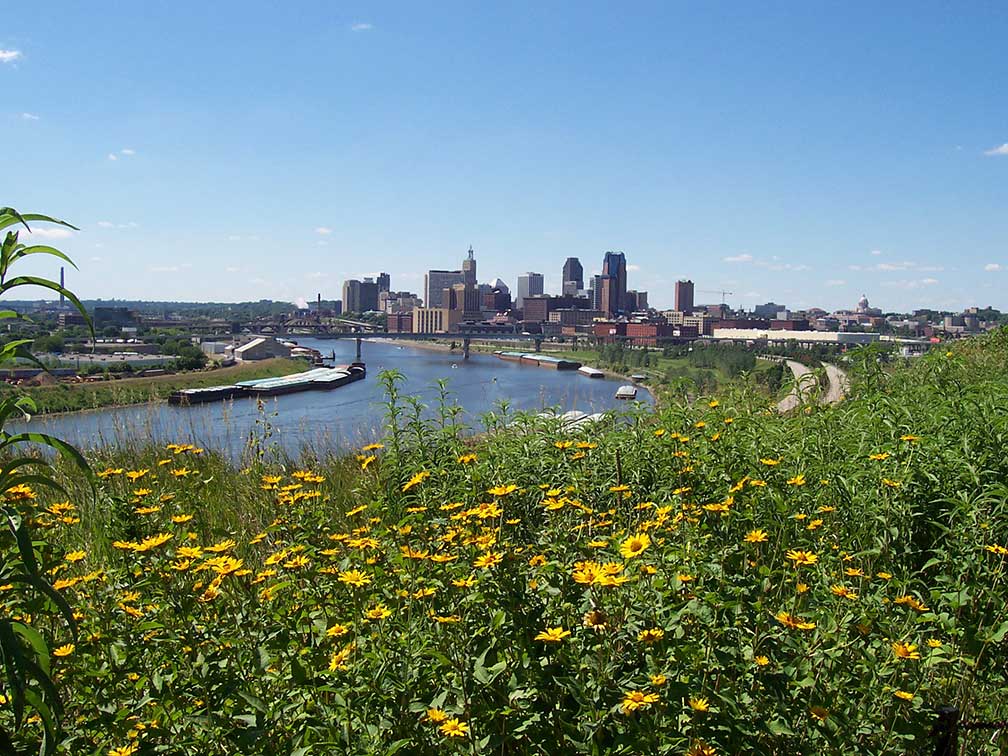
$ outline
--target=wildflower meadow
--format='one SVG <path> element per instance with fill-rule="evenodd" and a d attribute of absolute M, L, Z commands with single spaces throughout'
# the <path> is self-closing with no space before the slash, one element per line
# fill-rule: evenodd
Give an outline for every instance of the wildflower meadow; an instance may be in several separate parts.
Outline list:
<path fill-rule="evenodd" d="M 62 492 L 35 490 L 28 480 L 5 495 L 34 525 L 33 555 L 73 612 L 76 630 L 61 618 L 51 597 L 0 578 L 0 613 L 48 641 L 44 660 L 62 704 L 58 753 L 118 756 L 157 754 L 689 754 L 897 754 L 934 752 L 929 736 L 937 706 L 956 705 L 974 719 L 1006 717 L 1008 681 L 1008 510 L 1008 332 L 1002 331 L 902 364 L 865 349 L 851 360 L 851 397 L 835 406 L 806 405 L 784 416 L 770 409 L 766 395 L 742 380 L 720 395 L 632 410 L 574 429 L 502 408 L 465 428 L 450 405 L 426 419 L 398 395 L 396 375 L 388 375 L 389 425 L 384 440 L 343 457 L 312 453 L 291 460 L 260 446 L 238 464 L 191 444 L 97 450 L 86 455 L 95 475 L 93 488 L 74 468 L 57 463 Z M 38 742 L 47 724 L 35 713 L 15 732 L 13 712 L 3 706 L 0 724 L 22 748 Z M 1003 753 L 1004 738 L 996 730 L 962 739 L 968 753 Z M 19 546 L 6 534 L 0 544 L 7 557 Z"/>

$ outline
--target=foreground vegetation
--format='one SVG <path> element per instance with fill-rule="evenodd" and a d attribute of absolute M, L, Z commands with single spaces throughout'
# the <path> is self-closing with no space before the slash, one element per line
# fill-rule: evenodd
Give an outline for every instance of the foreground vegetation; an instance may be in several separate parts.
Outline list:
<path fill-rule="evenodd" d="M 207 387 L 249 380 L 287 375 L 308 369 L 308 363 L 303 360 L 273 358 L 265 360 L 206 371 L 189 372 L 159 376 L 126 378 L 98 382 L 58 383 L 34 387 L 19 387 L 16 393 L 27 396 L 35 402 L 38 414 L 74 411 L 138 404 L 165 400 L 174 390 Z M 14 388 L 0 382 L 0 395 L 13 393 Z"/>
<path fill-rule="evenodd" d="M 486 436 L 463 438 L 449 406 L 430 424 L 397 401 L 395 376 L 388 376 L 390 429 L 385 441 L 348 458 L 285 460 L 258 444 L 237 469 L 212 451 L 185 446 L 93 452 L 97 494 L 66 468 L 67 496 L 51 497 L 23 486 L 6 494 L 37 525 L 35 552 L 80 622 L 75 639 L 44 598 L 0 581 L 0 615 L 16 618 L 51 640 L 50 664 L 67 710 L 62 752 L 77 754 L 581 753 L 608 754 L 897 754 L 928 751 L 935 706 L 953 703 L 977 720 L 1006 716 L 1008 513 L 1008 330 L 882 373 L 871 351 L 852 372 L 853 398 L 834 407 L 813 406 L 784 418 L 767 410 L 766 395 L 745 385 L 690 406 L 672 404 L 572 432 L 501 411 L 485 418 Z M 998 742 L 972 734 L 968 753 L 998 754 Z M 39 736 L 37 716 L 16 734 L 22 746 Z M 0 727 L 12 730 L 6 709 Z"/>

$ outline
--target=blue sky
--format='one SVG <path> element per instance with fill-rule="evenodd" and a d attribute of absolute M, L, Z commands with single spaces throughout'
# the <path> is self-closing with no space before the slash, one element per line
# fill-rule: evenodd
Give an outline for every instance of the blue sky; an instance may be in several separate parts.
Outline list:
<path fill-rule="evenodd" d="M 85 297 L 206 300 L 336 298 L 344 278 L 390 271 L 394 288 L 420 291 L 425 268 L 456 267 L 472 243 L 481 281 L 502 277 L 510 285 L 526 269 L 546 273 L 547 290 L 559 288 L 562 262 L 571 254 L 596 273 L 607 248 L 626 252 L 631 287 L 649 291 L 652 304 L 671 307 L 673 281 L 690 276 L 700 290 L 730 290 L 729 303 L 750 305 L 771 300 L 793 306 L 852 307 L 862 292 L 884 310 L 990 304 L 1008 310 L 1008 57 L 1008 5 L 1001 3 L 438 3 L 220 2 L 9 2 L 0 38 L 0 137 L 5 147 L 3 204 L 64 217 L 83 231 L 57 241 L 81 266 L 67 281 Z"/>

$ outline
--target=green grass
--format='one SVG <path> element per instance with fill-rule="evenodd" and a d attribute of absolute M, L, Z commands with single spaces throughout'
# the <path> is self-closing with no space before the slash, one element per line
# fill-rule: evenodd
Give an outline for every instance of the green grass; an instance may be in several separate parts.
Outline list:
<path fill-rule="evenodd" d="M 308 364 L 301 360 L 275 358 L 267 360 L 211 370 L 188 372 L 162 376 L 129 378 L 89 383 L 59 383 L 43 386 L 16 389 L 6 384 L 0 384 L 0 393 L 19 391 L 35 401 L 40 414 L 75 411 L 136 404 L 165 400 L 174 390 L 229 384 L 244 380 L 281 376 L 308 369 Z"/>
<path fill-rule="evenodd" d="M 1008 457 L 1008 330 L 883 371 L 873 358 L 854 365 L 849 400 L 784 416 L 767 411 L 766 396 L 749 383 L 735 383 L 689 404 L 665 403 L 655 412 L 639 411 L 574 431 L 502 409 L 485 417 L 479 439 L 461 435 L 450 419 L 426 422 L 391 397 L 396 424 L 380 449 L 360 450 L 360 456 L 293 460 L 259 452 L 233 466 L 211 450 L 140 448 L 113 450 L 96 459 L 97 496 L 67 468 L 60 468 L 73 509 L 50 507 L 65 495 L 21 502 L 36 524 L 36 552 L 81 618 L 73 651 L 52 661 L 67 708 L 66 753 L 102 754 L 136 741 L 139 754 L 641 754 L 900 754 L 933 752 L 929 734 L 937 707 L 954 703 L 967 719 L 996 720 L 1008 716 Z M 72 638 L 42 598 L 10 589 L 0 593 L 0 611 L 24 615 L 57 647 Z M 1002 749 L 988 734 L 963 733 L 967 753 L 994 756 Z M 33 723 L 18 732 L 18 745 L 27 746 L 39 730 Z M 5 709 L 0 727 L 13 728 Z"/>

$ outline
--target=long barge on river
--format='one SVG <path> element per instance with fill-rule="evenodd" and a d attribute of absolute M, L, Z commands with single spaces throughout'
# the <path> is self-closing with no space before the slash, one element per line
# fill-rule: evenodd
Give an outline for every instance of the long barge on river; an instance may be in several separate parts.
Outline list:
<path fill-rule="evenodd" d="M 245 381 L 231 385 L 202 388 L 183 389 L 172 392 L 167 399 L 170 405 L 187 405 L 245 397 L 269 397 L 309 390 L 329 390 L 366 378 L 366 369 L 364 363 L 356 362 L 346 366 L 330 368 L 322 367 L 286 376 Z"/>
<path fill-rule="evenodd" d="M 495 353 L 498 358 L 507 361 L 559 370 L 578 370 L 582 363 L 536 353 L 527 353 L 507 351 L 499 351 Z"/>

